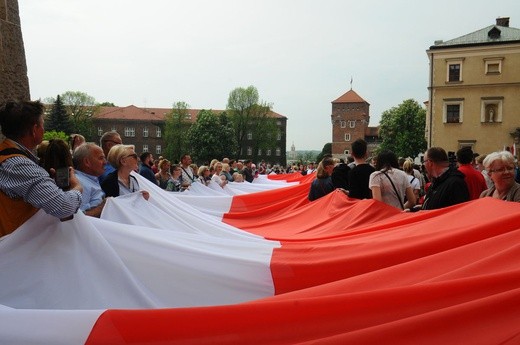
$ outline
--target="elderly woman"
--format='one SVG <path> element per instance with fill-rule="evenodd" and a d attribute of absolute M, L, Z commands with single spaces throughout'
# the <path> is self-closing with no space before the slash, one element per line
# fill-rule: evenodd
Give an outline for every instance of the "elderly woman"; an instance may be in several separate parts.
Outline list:
<path fill-rule="evenodd" d="M 480 197 L 490 196 L 494 198 L 509 201 L 520 202 L 520 184 L 516 183 L 514 178 L 515 170 L 515 162 L 514 157 L 509 151 L 502 151 L 500 152 L 495 152 L 490 154 L 484 159 L 483 163 L 490 177 L 494 184 L 494 186 L 481 193 Z"/>
<path fill-rule="evenodd" d="M 101 184 L 101 186 L 107 197 L 115 197 L 128 194 L 135 192 L 141 192 L 147 201 L 149 197 L 148 191 L 140 191 L 139 183 L 135 177 L 130 174 L 138 168 L 138 157 L 134 150 L 134 145 L 123 145 L 119 144 L 112 147 L 108 154 L 107 160 L 116 170 L 108 174 L 106 178 Z"/>
<path fill-rule="evenodd" d="M 326 195 L 331 192 L 335 189 L 331 177 L 335 165 L 334 160 L 330 157 L 326 157 L 318 164 L 316 179 L 312 182 L 308 197 L 309 201 L 313 201 Z"/>
<path fill-rule="evenodd" d="M 398 160 L 394 152 L 384 150 L 377 155 L 375 169 L 377 170 L 371 174 L 369 180 L 369 187 L 372 191 L 373 199 L 381 201 L 387 204 L 403 210 L 411 208 L 415 206 L 416 198 L 406 173 L 398 169 Z M 407 201 L 405 203 L 405 196 Z"/>
<path fill-rule="evenodd" d="M 223 165 L 222 163 L 217 161 L 214 165 L 214 172 L 212 176 L 211 177 L 211 181 L 212 181 L 219 185 L 220 187 L 224 187 L 227 182 L 224 176 L 224 179 L 221 178 L 221 175 L 223 171 Z"/>
<path fill-rule="evenodd" d="M 211 180 L 210 171 L 208 166 L 202 165 L 198 170 L 198 181 L 204 185 L 207 186 Z"/>

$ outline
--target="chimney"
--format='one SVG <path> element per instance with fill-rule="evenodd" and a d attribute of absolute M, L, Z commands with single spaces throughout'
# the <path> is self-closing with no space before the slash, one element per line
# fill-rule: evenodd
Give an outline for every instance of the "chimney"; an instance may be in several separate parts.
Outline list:
<path fill-rule="evenodd" d="M 496 25 L 498 26 L 509 27 L 509 17 L 500 17 L 496 19 Z"/>

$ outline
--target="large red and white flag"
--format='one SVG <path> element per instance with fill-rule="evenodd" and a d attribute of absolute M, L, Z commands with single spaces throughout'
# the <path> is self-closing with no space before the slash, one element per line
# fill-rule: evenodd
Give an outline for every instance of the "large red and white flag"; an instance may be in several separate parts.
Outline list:
<path fill-rule="evenodd" d="M 485 198 L 441 210 L 406 213 L 373 200 L 354 200 L 337 191 L 311 203 L 306 200 L 311 177 L 291 176 L 293 184 L 285 184 L 280 177 L 254 184 L 231 185 L 235 190 L 205 195 L 163 192 L 140 179 L 139 183 L 152 193 L 148 202 L 138 194 L 108 200 L 100 220 L 78 214 L 72 221 L 61 223 L 41 211 L 12 234 L 0 239 L 0 344 L 288 344 L 304 343 L 337 344 L 516 344 L 520 342 L 520 204 Z"/>

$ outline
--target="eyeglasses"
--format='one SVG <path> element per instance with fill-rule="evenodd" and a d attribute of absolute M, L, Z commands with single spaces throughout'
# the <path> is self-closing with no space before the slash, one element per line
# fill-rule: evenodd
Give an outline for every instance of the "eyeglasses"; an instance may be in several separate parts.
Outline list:
<path fill-rule="evenodd" d="M 506 172 L 510 173 L 514 171 L 515 169 L 515 167 L 501 167 L 503 168 L 494 169 L 490 169 L 489 172 L 492 173 L 502 173 Z"/>
<path fill-rule="evenodd" d="M 134 157 L 133 158 L 137 159 L 138 157 L 136 153 L 132 154 L 130 154 L 122 158 Z"/>

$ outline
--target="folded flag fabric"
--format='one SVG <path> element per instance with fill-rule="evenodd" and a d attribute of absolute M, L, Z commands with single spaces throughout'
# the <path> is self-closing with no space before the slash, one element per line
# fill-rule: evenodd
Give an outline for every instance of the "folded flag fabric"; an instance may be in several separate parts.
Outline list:
<path fill-rule="evenodd" d="M 13 344 L 249 344 L 300 344 L 305 343 L 346 344 L 516 344 L 520 342 L 520 205 L 488 198 L 480 199 L 441 210 L 406 213 L 373 200 L 355 200 L 338 191 L 310 203 L 306 198 L 311 177 L 289 176 L 290 183 L 270 177 L 254 181 L 256 191 L 245 191 L 252 185 L 244 184 L 243 193 L 204 195 L 193 190 L 186 194 L 165 192 L 139 178 L 140 185 L 151 192 L 148 202 L 138 193 L 108 200 L 100 220 L 77 214 L 72 221 L 60 222 L 40 211 L 14 233 L 0 239 L 0 343 Z"/>

